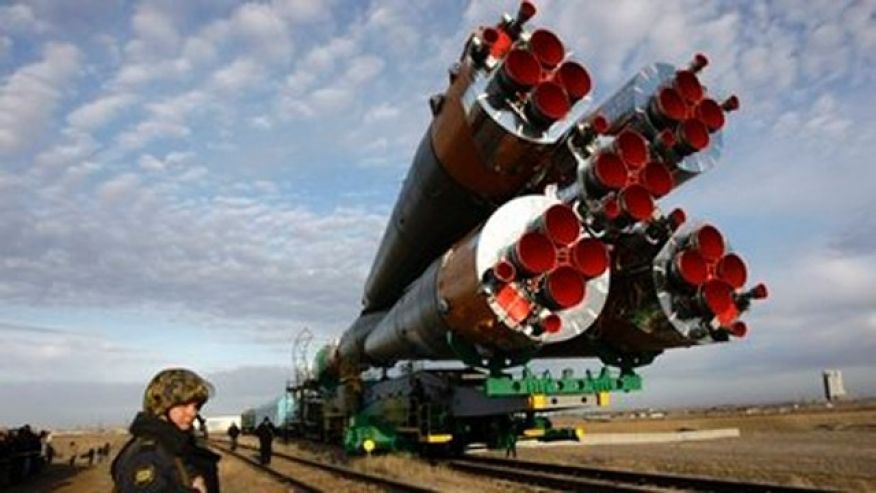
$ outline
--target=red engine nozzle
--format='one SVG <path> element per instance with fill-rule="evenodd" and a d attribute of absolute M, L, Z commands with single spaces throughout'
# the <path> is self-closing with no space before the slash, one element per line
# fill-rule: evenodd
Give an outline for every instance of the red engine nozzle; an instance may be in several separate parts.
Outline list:
<path fill-rule="evenodd" d="M 622 208 L 630 217 L 636 221 L 642 221 L 650 218 L 654 209 L 654 203 L 651 194 L 642 185 L 634 184 L 626 187 L 620 193 L 620 204 Z"/>
<path fill-rule="evenodd" d="M 532 33 L 529 42 L 530 48 L 538 61 L 545 70 L 549 71 L 553 69 L 562 62 L 565 55 L 565 49 L 562 42 L 556 34 L 549 30 L 545 29 L 538 29 Z"/>
<path fill-rule="evenodd" d="M 746 323 L 740 320 L 734 322 L 727 327 L 727 331 L 733 336 L 739 338 L 745 337 L 748 331 L 748 327 Z"/>
<path fill-rule="evenodd" d="M 713 279 L 706 282 L 701 289 L 701 298 L 706 309 L 714 315 L 720 318 L 730 310 L 734 309 L 733 291 L 731 287 L 722 280 Z"/>
<path fill-rule="evenodd" d="M 687 216 L 684 210 L 680 208 L 676 208 L 669 214 L 668 218 L 670 222 L 672 230 L 675 231 L 687 220 Z"/>
<path fill-rule="evenodd" d="M 760 300 L 761 299 L 766 299 L 768 296 L 768 291 L 767 286 L 763 283 L 759 283 L 750 290 L 750 294 L 751 298 Z"/>
<path fill-rule="evenodd" d="M 674 186 L 674 180 L 671 173 L 667 167 L 658 162 L 651 162 L 642 170 L 639 176 L 640 181 L 645 188 L 653 195 L 656 200 L 668 194 Z"/>
<path fill-rule="evenodd" d="M 726 282 L 734 289 L 739 289 L 743 287 L 747 279 L 747 267 L 741 257 L 732 253 L 723 256 L 717 263 L 716 272 L 718 278 Z"/>
<path fill-rule="evenodd" d="M 585 68 L 579 63 L 572 61 L 567 61 L 562 63 L 555 73 L 554 77 L 564 88 L 571 103 L 573 104 L 588 94 L 592 87 L 592 82 L 589 74 Z"/>
<path fill-rule="evenodd" d="M 725 122 L 724 112 L 719 104 L 711 98 L 704 98 L 695 106 L 694 113 L 699 120 L 704 123 L 710 133 L 716 132 L 724 126 Z"/>
<path fill-rule="evenodd" d="M 541 68 L 535 56 L 527 50 L 519 49 L 514 49 L 509 52 L 496 76 L 496 79 L 501 89 L 508 94 L 525 91 L 537 84 L 540 79 Z"/>
<path fill-rule="evenodd" d="M 574 269 L 567 266 L 562 266 L 546 275 L 542 282 L 540 293 L 543 304 L 551 309 L 558 310 L 566 309 L 575 306 L 583 300 L 586 294 L 586 282 L 582 276 Z"/>
<path fill-rule="evenodd" d="M 678 143 L 675 148 L 681 155 L 688 155 L 706 148 L 710 142 L 709 131 L 705 124 L 698 119 L 687 119 L 677 128 L 677 137 Z"/>
<path fill-rule="evenodd" d="M 595 278 L 601 275 L 608 269 L 610 261 L 608 250 L 603 242 L 594 238 L 581 238 L 571 249 L 571 263 L 583 276 L 589 279 Z"/>
<path fill-rule="evenodd" d="M 689 71 L 695 74 L 699 72 L 708 65 L 709 61 L 705 54 L 701 53 L 696 53 L 693 59 L 688 67 L 688 71 Z"/>
<path fill-rule="evenodd" d="M 526 109 L 530 122 L 534 125 L 541 128 L 546 128 L 558 120 L 562 119 L 568 112 L 570 108 L 570 103 L 565 91 L 561 85 L 552 81 L 546 81 L 538 84 L 532 92 L 527 102 Z"/>
<path fill-rule="evenodd" d="M 681 70 L 676 73 L 673 83 L 673 87 L 675 87 L 684 100 L 690 103 L 696 103 L 701 100 L 704 94 L 704 90 L 695 73 L 689 70 Z"/>
<path fill-rule="evenodd" d="M 649 159 L 648 143 L 639 133 L 633 130 L 627 129 L 621 132 L 614 140 L 613 145 L 615 151 L 630 169 L 638 169 L 647 163 Z"/>
<path fill-rule="evenodd" d="M 545 332 L 550 333 L 555 333 L 559 332 L 562 328 L 562 319 L 557 315 L 552 313 L 540 320 L 539 325 Z"/>
<path fill-rule="evenodd" d="M 557 254 L 555 246 L 546 235 L 536 232 L 527 232 L 522 235 L 511 250 L 510 259 L 521 276 L 530 276 L 539 274 L 550 271 L 555 267 L 557 260 Z"/>
<path fill-rule="evenodd" d="M 650 106 L 650 111 L 653 122 L 658 128 L 664 128 L 687 119 L 688 109 L 684 100 L 677 90 L 671 87 L 664 87 L 653 97 Z"/>
<path fill-rule="evenodd" d="M 695 250 L 688 249 L 681 252 L 676 255 L 673 262 L 673 271 L 677 278 L 690 285 L 695 286 L 699 286 L 706 282 L 708 278 L 708 268 L 705 259 Z"/>
<path fill-rule="evenodd" d="M 603 115 L 597 114 L 589 122 L 594 132 L 599 135 L 604 135 L 608 130 L 610 126 L 609 122 Z"/>
<path fill-rule="evenodd" d="M 740 106 L 739 98 L 735 95 L 731 95 L 721 104 L 721 108 L 726 112 L 730 112 L 738 110 Z"/>
<path fill-rule="evenodd" d="M 555 243 L 559 245 L 566 246 L 571 244 L 577 240 L 581 230 L 581 224 L 575 212 L 570 206 L 561 203 L 553 205 L 546 210 L 537 222 L 537 227 L 545 233 Z"/>
<path fill-rule="evenodd" d="M 599 187 L 611 190 L 620 189 L 626 185 L 628 181 L 628 172 L 621 158 L 612 152 L 602 152 L 593 159 L 591 169 L 594 180 Z"/>
<path fill-rule="evenodd" d="M 493 274 L 497 280 L 506 283 L 514 281 L 516 277 L 517 273 L 513 263 L 505 259 L 501 259 L 493 266 Z"/>
<path fill-rule="evenodd" d="M 523 0 L 519 6 L 515 21 L 519 25 L 523 25 L 537 13 L 537 9 L 534 3 L 527 0 Z"/>
<path fill-rule="evenodd" d="M 723 236 L 718 229 L 710 225 L 705 225 L 692 234 L 690 240 L 693 247 L 698 250 L 705 260 L 709 262 L 714 262 L 721 258 L 725 250 L 725 244 Z"/>

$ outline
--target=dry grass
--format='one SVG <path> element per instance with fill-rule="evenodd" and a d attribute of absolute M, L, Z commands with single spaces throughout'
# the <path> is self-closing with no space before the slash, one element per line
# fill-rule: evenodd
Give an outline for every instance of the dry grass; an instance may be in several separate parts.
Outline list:
<path fill-rule="evenodd" d="M 603 446 L 521 447 L 518 451 L 521 458 L 550 462 L 580 464 L 744 479 L 854 491 L 876 491 L 876 408 L 842 409 L 830 411 L 807 411 L 781 414 L 668 417 L 664 419 L 626 419 L 609 422 L 586 422 L 587 432 L 653 432 L 689 429 L 740 428 L 742 436 L 736 439 L 660 444 Z M 488 493 L 495 492 L 533 491 L 518 485 L 459 473 L 414 457 L 403 455 L 347 458 L 336 448 L 310 443 L 294 443 L 287 446 L 278 443 L 275 449 L 351 466 L 357 469 L 414 482 L 443 491 Z M 42 492 L 85 493 L 110 491 L 111 484 L 108 461 L 91 467 L 54 465 L 43 476 L 23 485 L 9 489 L 8 493 Z M 286 493 L 287 488 L 232 457 L 225 457 L 220 463 L 220 476 L 223 493 Z M 54 442 L 60 454 L 67 458 L 66 445 L 73 439 L 80 445 L 79 453 L 110 440 L 115 454 L 127 438 L 124 434 L 101 433 L 71 436 L 57 435 Z M 358 491 L 362 488 L 343 480 L 298 469 L 275 460 L 274 465 L 295 477 L 310 478 L 327 491 Z M 566 425 L 581 424 L 580 420 L 565 419 Z M 247 436 L 242 442 L 252 444 L 256 442 Z"/>

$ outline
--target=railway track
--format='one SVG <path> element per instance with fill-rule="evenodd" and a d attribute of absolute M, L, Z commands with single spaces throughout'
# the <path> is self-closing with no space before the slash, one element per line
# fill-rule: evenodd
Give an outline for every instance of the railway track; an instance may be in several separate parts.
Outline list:
<path fill-rule="evenodd" d="M 811 488 L 729 480 L 697 476 L 689 476 L 609 469 L 505 459 L 490 457 L 466 457 L 446 462 L 450 468 L 470 473 L 495 477 L 513 481 L 566 491 L 610 492 L 651 492 L 669 489 L 676 490 L 711 492 L 790 493 L 807 493 L 829 491 Z"/>
<path fill-rule="evenodd" d="M 417 485 L 355 470 L 350 468 L 274 451 L 271 458 L 285 460 L 299 465 L 331 474 L 362 485 L 370 485 L 387 491 L 407 493 L 433 493 L 437 491 Z M 340 490 L 336 487 L 329 488 L 323 485 L 317 485 L 285 474 L 269 466 L 264 465 L 236 451 L 231 451 L 226 442 L 211 440 L 210 446 L 226 454 L 233 456 L 279 481 L 292 487 L 294 491 L 304 493 Z M 242 444 L 238 444 L 238 449 L 244 449 L 256 451 L 257 447 Z"/>

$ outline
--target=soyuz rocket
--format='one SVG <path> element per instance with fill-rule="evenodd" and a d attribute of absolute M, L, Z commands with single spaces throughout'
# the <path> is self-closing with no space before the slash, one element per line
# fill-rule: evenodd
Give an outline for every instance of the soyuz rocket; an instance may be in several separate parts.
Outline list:
<path fill-rule="evenodd" d="M 677 188 L 714 167 L 722 149 L 722 136 L 729 114 L 740 107 L 736 96 L 721 97 L 701 85 L 700 76 L 709 60 L 700 53 L 685 67 L 660 62 L 642 69 L 606 101 L 594 106 L 589 95 L 594 84 L 586 67 L 569 57 L 560 38 L 547 28 L 526 29 L 537 9 L 524 0 L 515 16 L 506 15 L 494 26 L 481 26 L 468 37 L 458 61 L 450 67 L 447 91 L 429 99 L 433 120 L 419 144 L 365 283 L 362 312 L 336 344 L 325 349 L 319 373 L 340 377 L 406 360 L 455 360 L 496 371 L 537 358 L 596 358 L 625 370 L 648 364 L 665 349 L 724 342 L 745 336 L 749 328 L 740 317 L 754 301 L 768 296 L 765 284 L 749 285 L 746 264 L 714 224 L 689 219 L 682 209 L 663 212 L 656 203 Z"/>

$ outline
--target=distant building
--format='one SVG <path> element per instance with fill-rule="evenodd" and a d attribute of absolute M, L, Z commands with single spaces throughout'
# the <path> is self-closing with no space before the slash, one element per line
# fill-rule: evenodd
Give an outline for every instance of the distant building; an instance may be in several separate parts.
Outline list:
<path fill-rule="evenodd" d="M 825 392 L 825 396 L 828 401 L 835 401 L 844 399 L 848 396 L 843 384 L 842 375 L 841 370 L 833 369 L 826 369 L 823 373 L 823 379 Z"/>
<path fill-rule="evenodd" d="M 217 433 L 224 434 L 232 423 L 236 424 L 240 429 L 241 425 L 241 415 L 225 415 L 223 416 L 212 416 L 206 417 L 206 427 L 209 433 Z"/>

